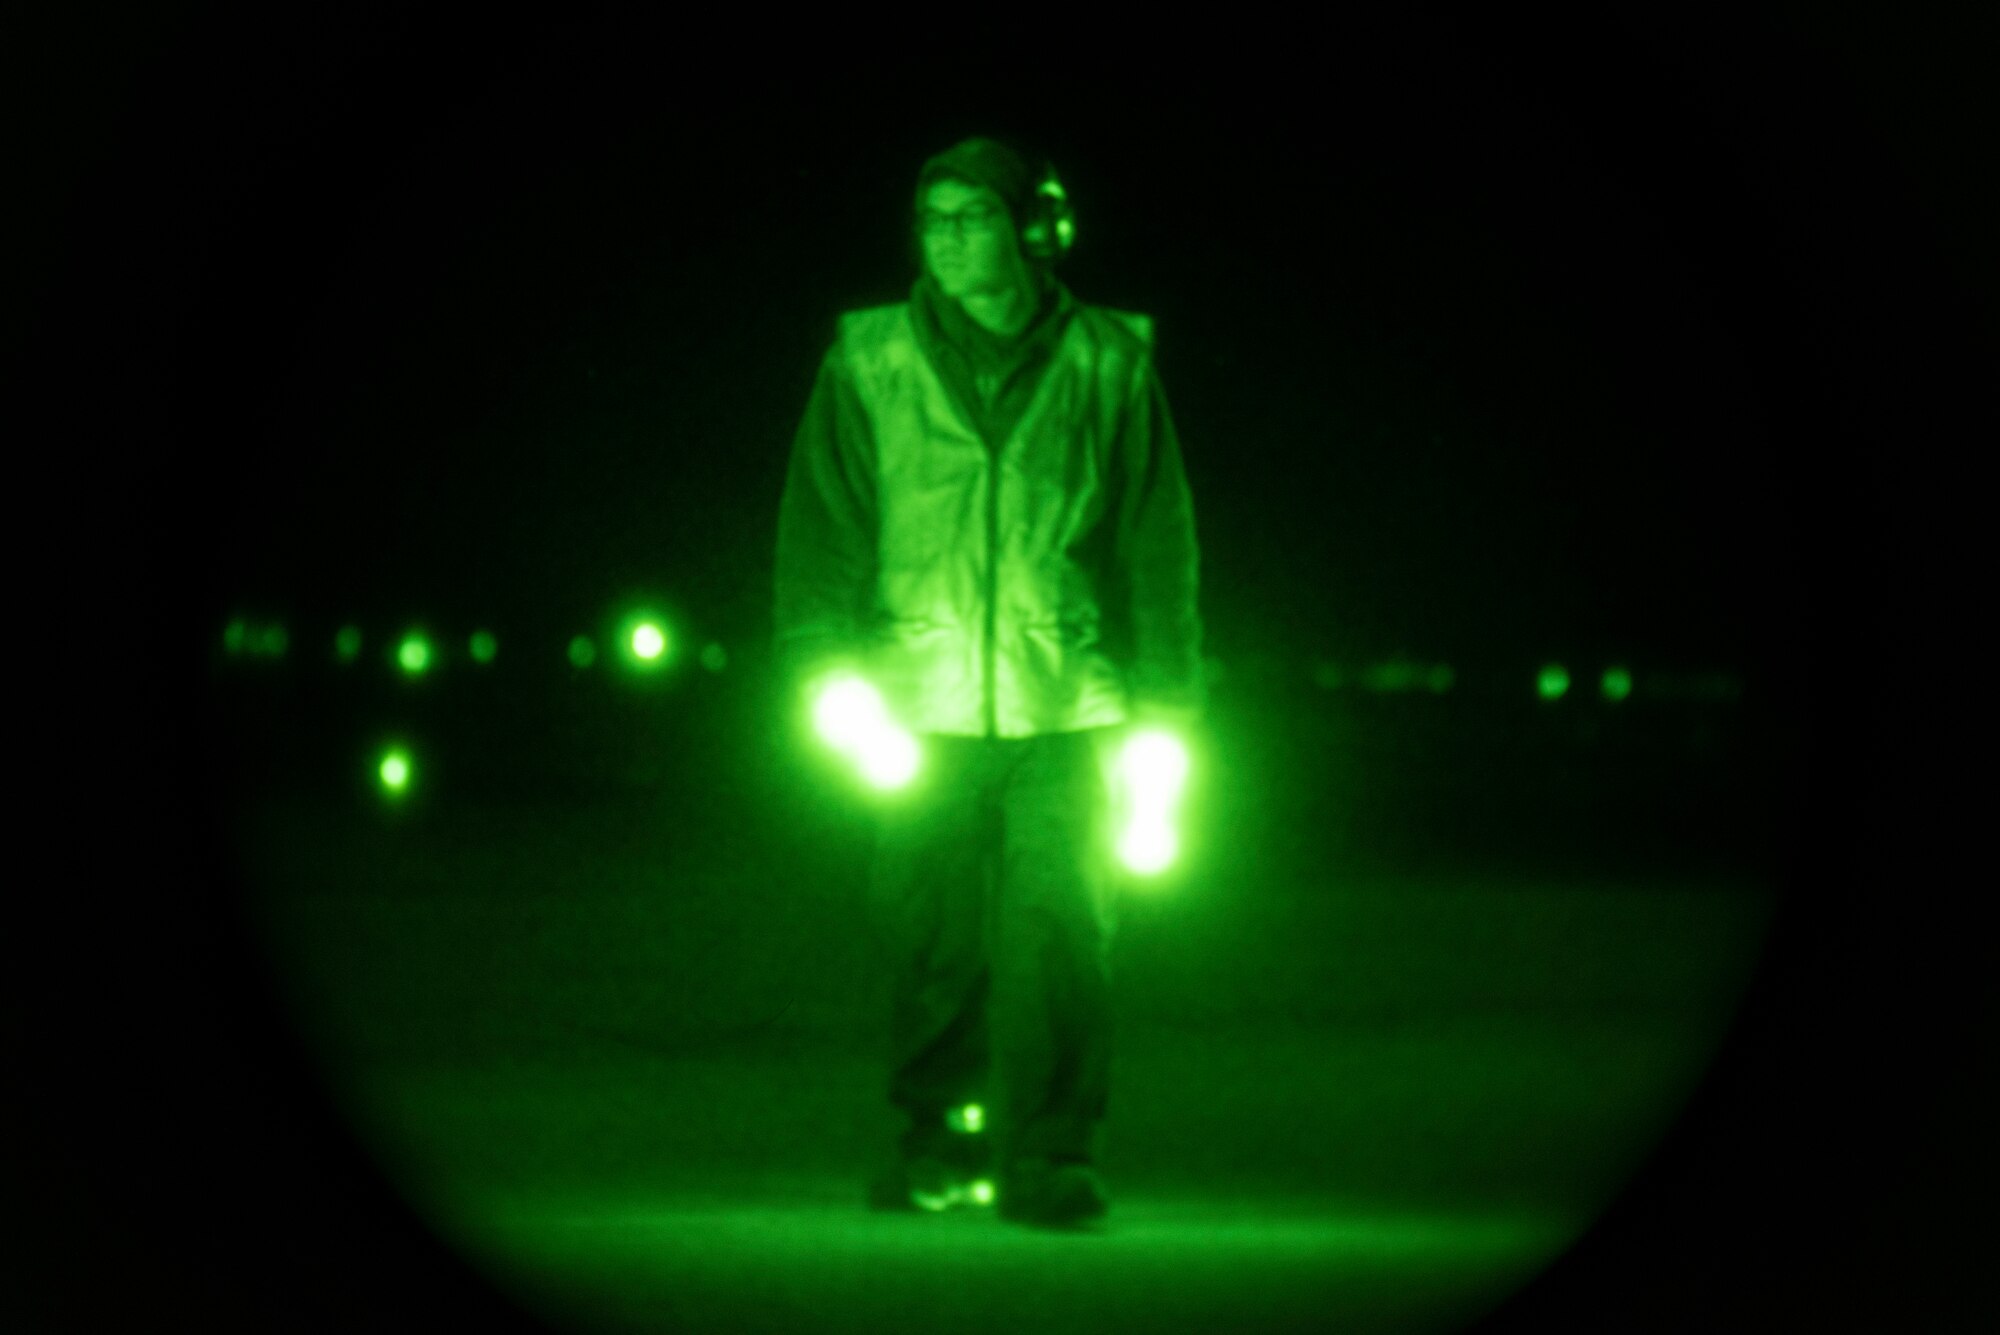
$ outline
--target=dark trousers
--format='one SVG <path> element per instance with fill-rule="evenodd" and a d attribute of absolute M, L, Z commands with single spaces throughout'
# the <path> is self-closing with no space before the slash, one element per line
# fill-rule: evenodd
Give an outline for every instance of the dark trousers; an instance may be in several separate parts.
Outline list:
<path fill-rule="evenodd" d="M 1027 1158 L 1094 1163 L 1107 1108 L 1111 1034 L 1111 948 L 1115 927 L 1115 894 L 1098 749 L 1105 734 L 1103 730 L 1017 739 L 924 738 L 924 775 L 881 809 L 868 892 L 874 929 L 892 976 L 890 1101 L 911 1118 L 901 1146 L 907 1155 L 940 1145 L 945 1111 L 970 1102 L 983 1105 L 1002 1167 Z"/>

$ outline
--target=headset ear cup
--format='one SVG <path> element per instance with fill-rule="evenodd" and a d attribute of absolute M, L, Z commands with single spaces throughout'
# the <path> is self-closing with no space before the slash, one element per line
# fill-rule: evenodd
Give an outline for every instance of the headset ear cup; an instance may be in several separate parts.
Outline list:
<path fill-rule="evenodd" d="M 1024 235 L 1030 247 L 1030 253 L 1051 263 L 1061 260 L 1066 254 L 1073 240 L 1073 224 L 1065 193 L 1052 163 L 1045 160 L 1040 181 L 1033 200 L 1032 220 Z"/>

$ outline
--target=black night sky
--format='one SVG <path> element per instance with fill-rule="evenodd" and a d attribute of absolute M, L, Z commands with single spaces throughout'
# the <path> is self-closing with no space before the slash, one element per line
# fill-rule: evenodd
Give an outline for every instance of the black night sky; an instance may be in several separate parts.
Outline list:
<path fill-rule="evenodd" d="M 215 342 L 181 348 L 186 389 L 204 394 L 202 443 L 178 464 L 219 502 L 214 599 L 311 622 L 410 616 L 552 628 L 632 589 L 663 591 L 737 652 L 766 635 L 775 509 L 790 439 L 837 312 L 906 295 L 900 227 L 916 162 L 982 126 L 1048 146 L 1078 207 L 1081 242 L 1063 277 L 1083 300 L 1152 312 L 1202 525 L 1211 653 L 1223 659 L 1411 654 L 1472 664 L 1563 654 L 1749 670 L 1780 647 L 1795 585 L 1783 413 L 1760 378 L 1754 326 L 1770 317 L 1770 239 L 1745 232 L 1735 166 L 1635 55 L 1589 64 L 1481 49 L 1478 36 L 1414 22 L 1337 41 L 1254 83 L 1225 55 L 1210 67 L 1139 55 L 1084 79 L 1058 59 L 1014 82 L 969 68 L 960 90 L 912 62 L 756 66 L 724 83 L 686 77 L 661 50 L 587 32 L 456 54 L 332 33 L 275 35 L 254 64 L 189 62 L 190 93 L 161 101 L 158 242 L 176 247 Z"/>
<path fill-rule="evenodd" d="M 1457 720 L 1498 718 L 1479 693 L 1548 661 L 1740 676 L 1743 721 L 1796 784 L 1770 828 L 1789 840 L 1774 943 L 1702 1126 L 1746 1163 L 1788 1144 L 1788 1183 L 1884 1223 L 1825 1268 L 1845 1268 L 1920 1217 L 1874 1312 L 1950 1267 L 1991 1117 L 1973 1107 L 1972 1021 L 1992 1000 L 1941 832 L 1979 829 L 1955 767 L 1915 757 L 1927 738 L 1956 738 L 1981 669 L 1956 656 L 1985 609 L 1954 584 L 1974 568 L 1982 492 L 1952 470 L 1990 451 L 1994 340 L 1992 32 L 1963 24 L 1738 6 L 1729 20 L 1475 21 L 1407 8 L 1361 21 L 1315 15 L 1311 28 L 1193 26 L 1153 10 L 1104 24 L 1052 9 L 967 16 L 678 11 L 648 27 L 438 25 L 354 6 L 280 19 L 247 7 L 198 6 L 59 23 L 22 36 L 23 292 L 17 367 L 59 427 L 15 438 L 15 457 L 71 474 L 73 521 L 21 579 L 76 624 L 61 644 L 104 646 L 107 615 L 135 618 L 125 649 L 71 673 L 81 705 L 27 709 L 60 727 L 62 821 L 131 863 L 38 889 L 68 926 L 21 937 L 51 968 L 15 1012 L 53 1072 L 94 1064 L 131 1015 L 231 1015 L 231 893 L 213 888 L 226 817 L 203 786 L 222 624 L 240 614 L 289 624 L 300 663 L 327 680 L 334 627 L 491 629 L 554 669 L 568 640 L 625 599 L 652 599 L 731 658 L 708 700 L 765 679 L 778 505 L 792 439 L 839 313 L 907 296 L 906 216 L 918 164 L 966 135 L 1001 134 L 1047 152 L 1077 209 L 1078 245 L 1059 274 L 1081 301 L 1148 313 L 1196 504 L 1208 654 L 1281 720 L 1273 683 L 1398 655 L 1458 668 Z M 62 1165 L 135 1140 L 118 1067 L 49 1083 L 68 1144 L 36 1200 L 105 1257 L 144 1250 L 150 1203 L 106 1224 L 71 1199 Z M 1640 1274 L 1665 1293 L 1673 1241 L 1704 1234 L 1730 1165 L 1711 1155 L 1711 1196 L 1670 1195 L 1567 1273 Z M 1736 1278 L 1756 1329 L 1788 1300 L 1759 1281 L 1760 1247 L 1783 1248 L 1794 1284 L 1816 1265 L 1799 1202 L 1769 1236 L 1738 1220 Z M 244 1108 L 281 1106 L 229 1044 L 210 1035 Z M 143 1077 L 167 1088 L 200 1036 L 149 1053 Z M 1865 1139 L 1873 1157 L 1836 1183 L 1817 1169 Z M 52 1289 L 97 1283 L 93 1256 L 68 1256 Z M 299 1272 L 344 1283 L 304 1240 Z M 45 492 L 15 493 L 32 531 Z"/>

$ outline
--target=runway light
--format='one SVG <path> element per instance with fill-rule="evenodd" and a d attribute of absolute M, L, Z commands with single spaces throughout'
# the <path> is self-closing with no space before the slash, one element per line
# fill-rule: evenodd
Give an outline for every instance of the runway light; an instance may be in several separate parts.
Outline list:
<path fill-rule="evenodd" d="M 1611 701 L 1622 701 L 1631 695 L 1633 687 L 1632 675 L 1629 670 L 1621 666 L 1614 666 L 1606 669 L 1602 675 L 1601 690 L 1604 698 Z"/>
<path fill-rule="evenodd" d="M 1370 666 L 1363 675 L 1363 685 L 1370 691 L 1385 693 L 1401 692 L 1410 689 L 1417 680 L 1417 668 L 1406 661 L 1393 660 Z"/>
<path fill-rule="evenodd" d="M 597 653 L 595 643 L 587 636 L 579 634 L 570 640 L 567 651 L 568 657 L 573 666 L 579 669 L 588 669 L 595 661 Z"/>
<path fill-rule="evenodd" d="M 978 1179 L 971 1184 L 970 1191 L 972 1199 L 979 1205 L 991 1205 L 995 1196 L 994 1184 L 988 1179 Z"/>
<path fill-rule="evenodd" d="M 665 634 L 657 624 L 652 622 L 643 622 L 632 630 L 629 641 L 633 655 L 644 662 L 658 661 L 664 653 L 667 643 Z"/>
<path fill-rule="evenodd" d="M 1569 674 L 1561 664 L 1551 663 L 1542 667 L 1539 673 L 1537 685 L 1540 697 L 1545 700 L 1559 699 L 1568 692 L 1570 683 Z"/>
<path fill-rule="evenodd" d="M 662 672 L 678 657 L 678 649 L 670 623 L 652 606 L 638 606 L 627 609 L 621 616 L 606 646 L 616 653 L 624 667 L 634 672 L 650 674 Z"/>
<path fill-rule="evenodd" d="M 355 662 L 361 652 L 363 636 L 360 628 L 352 624 L 346 624 L 339 629 L 335 637 L 335 654 L 338 661 L 343 664 Z"/>
<path fill-rule="evenodd" d="M 396 659 L 399 668 L 408 676 L 419 676 L 429 669 L 432 658 L 432 650 L 429 640 L 422 632 L 413 630 L 407 633 L 398 645 Z"/>
<path fill-rule="evenodd" d="M 469 638 L 468 647 L 469 653 L 474 662 L 483 665 L 492 663 L 497 653 L 497 639 L 491 632 L 482 629 L 474 631 Z"/>
<path fill-rule="evenodd" d="M 843 674 L 820 686 L 813 700 L 812 711 L 814 729 L 827 744 L 852 758 L 865 781 L 879 790 L 892 791 L 908 785 L 921 765 L 921 754 L 914 737 L 893 722 L 879 693 L 871 684 L 851 674 Z"/>
<path fill-rule="evenodd" d="M 399 797 L 407 791 L 412 778 L 413 765 L 407 751 L 401 747 L 391 747 L 382 756 L 378 765 L 378 777 L 383 790 L 389 797 Z"/>
<path fill-rule="evenodd" d="M 231 620 L 224 628 L 223 639 L 225 650 L 232 655 L 240 654 L 245 651 L 248 641 L 248 627 L 246 621 L 240 617 Z"/>

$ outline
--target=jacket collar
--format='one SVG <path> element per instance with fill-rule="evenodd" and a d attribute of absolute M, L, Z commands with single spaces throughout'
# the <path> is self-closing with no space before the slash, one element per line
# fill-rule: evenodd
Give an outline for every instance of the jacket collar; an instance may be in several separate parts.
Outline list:
<path fill-rule="evenodd" d="M 919 330 L 928 339 L 948 344 L 975 365 L 1012 364 L 1036 351 L 1045 351 L 1059 338 L 1076 306 L 1072 292 L 1050 272 L 1038 273 L 1038 307 L 1026 328 L 1011 340 L 991 334 L 968 316 L 959 302 L 943 294 L 927 270 L 913 284 L 911 302 Z"/>

